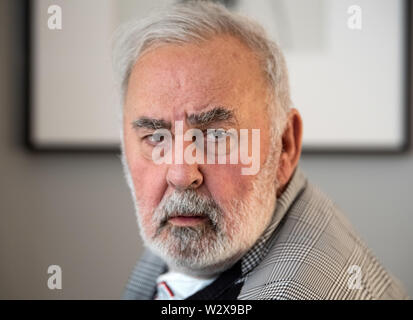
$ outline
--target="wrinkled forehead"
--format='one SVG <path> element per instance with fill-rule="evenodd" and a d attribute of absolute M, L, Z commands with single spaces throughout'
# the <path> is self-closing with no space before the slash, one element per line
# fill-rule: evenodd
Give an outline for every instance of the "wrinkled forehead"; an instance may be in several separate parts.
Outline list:
<path fill-rule="evenodd" d="M 254 52 L 234 37 L 217 37 L 201 43 L 191 43 L 179 45 L 175 44 L 170 44 L 158 46 L 145 52 L 133 67 L 128 85 L 125 102 L 125 109 L 131 109 L 135 112 L 146 111 L 150 110 L 159 112 L 178 111 L 188 111 L 199 112 L 211 105 L 227 105 L 233 108 L 239 108 L 253 96 L 259 94 L 265 86 L 260 63 Z"/>

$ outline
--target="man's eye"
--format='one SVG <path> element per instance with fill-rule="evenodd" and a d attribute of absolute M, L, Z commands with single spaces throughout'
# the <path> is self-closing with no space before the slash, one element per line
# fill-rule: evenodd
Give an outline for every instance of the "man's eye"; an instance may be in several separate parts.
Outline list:
<path fill-rule="evenodd" d="M 163 134 L 159 134 L 155 133 L 155 134 L 148 135 L 143 138 L 145 140 L 150 144 L 152 145 L 156 145 L 163 142 L 165 137 L 164 136 Z"/>
<path fill-rule="evenodd" d="M 207 132 L 207 136 L 206 134 L 207 141 L 216 142 L 226 138 L 228 134 L 227 133 L 225 130 L 219 129 L 218 130 L 212 129 L 214 130 L 208 129 Z"/>

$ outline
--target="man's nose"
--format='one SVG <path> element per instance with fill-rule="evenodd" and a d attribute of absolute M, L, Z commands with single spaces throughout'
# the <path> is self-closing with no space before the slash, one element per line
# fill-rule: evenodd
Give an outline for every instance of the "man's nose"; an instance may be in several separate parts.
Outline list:
<path fill-rule="evenodd" d="M 179 191 L 183 191 L 187 189 L 195 189 L 202 185 L 203 180 L 203 176 L 199 169 L 198 164 L 189 164 L 183 163 L 185 164 L 173 164 L 169 166 L 166 178 L 168 185 Z"/>

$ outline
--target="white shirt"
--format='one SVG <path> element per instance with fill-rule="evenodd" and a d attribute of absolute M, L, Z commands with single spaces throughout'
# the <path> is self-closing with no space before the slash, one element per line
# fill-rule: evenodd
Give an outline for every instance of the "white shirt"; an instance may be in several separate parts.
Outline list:
<path fill-rule="evenodd" d="M 217 277 L 212 278 L 208 279 L 203 279 L 195 278 L 181 273 L 170 271 L 166 273 L 161 275 L 157 279 L 157 292 L 155 298 L 157 300 L 183 300 L 212 283 Z"/>

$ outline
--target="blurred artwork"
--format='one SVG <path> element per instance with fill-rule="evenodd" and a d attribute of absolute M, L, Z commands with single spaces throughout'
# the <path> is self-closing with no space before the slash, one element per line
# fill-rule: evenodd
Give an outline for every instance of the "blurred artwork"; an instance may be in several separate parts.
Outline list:
<path fill-rule="evenodd" d="M 292 99 L 295 107 L 300 110 L 304 123 L 304 151 L 341 152 L 368 152 L 372 151 L 399 152 L 405 148 L 407 142 L 406 95 L 407 67 L 406 0 L 364 0 L 355 2 L 346 0 L 220 0 L 227 8 L 254 18 L 264 26 L 269 35 L 279 43 L 285 54 L 289 70 Z M 119 143 L 119 109 L 111 71 L 110 50 L 111 34 L 123 22 L 144 17 L 155 8 L 175 1 L 169 0 L 92 0 L 52 1 L 62 8 L 62 30 L 51 30 L 47 27 L 49 0 L 39 0 L 31 4 L 31 16 L 30 99 L 29 137 L 32 147 L 41 150 L 90 150 L 94 149 L 117 150 Z"/>

